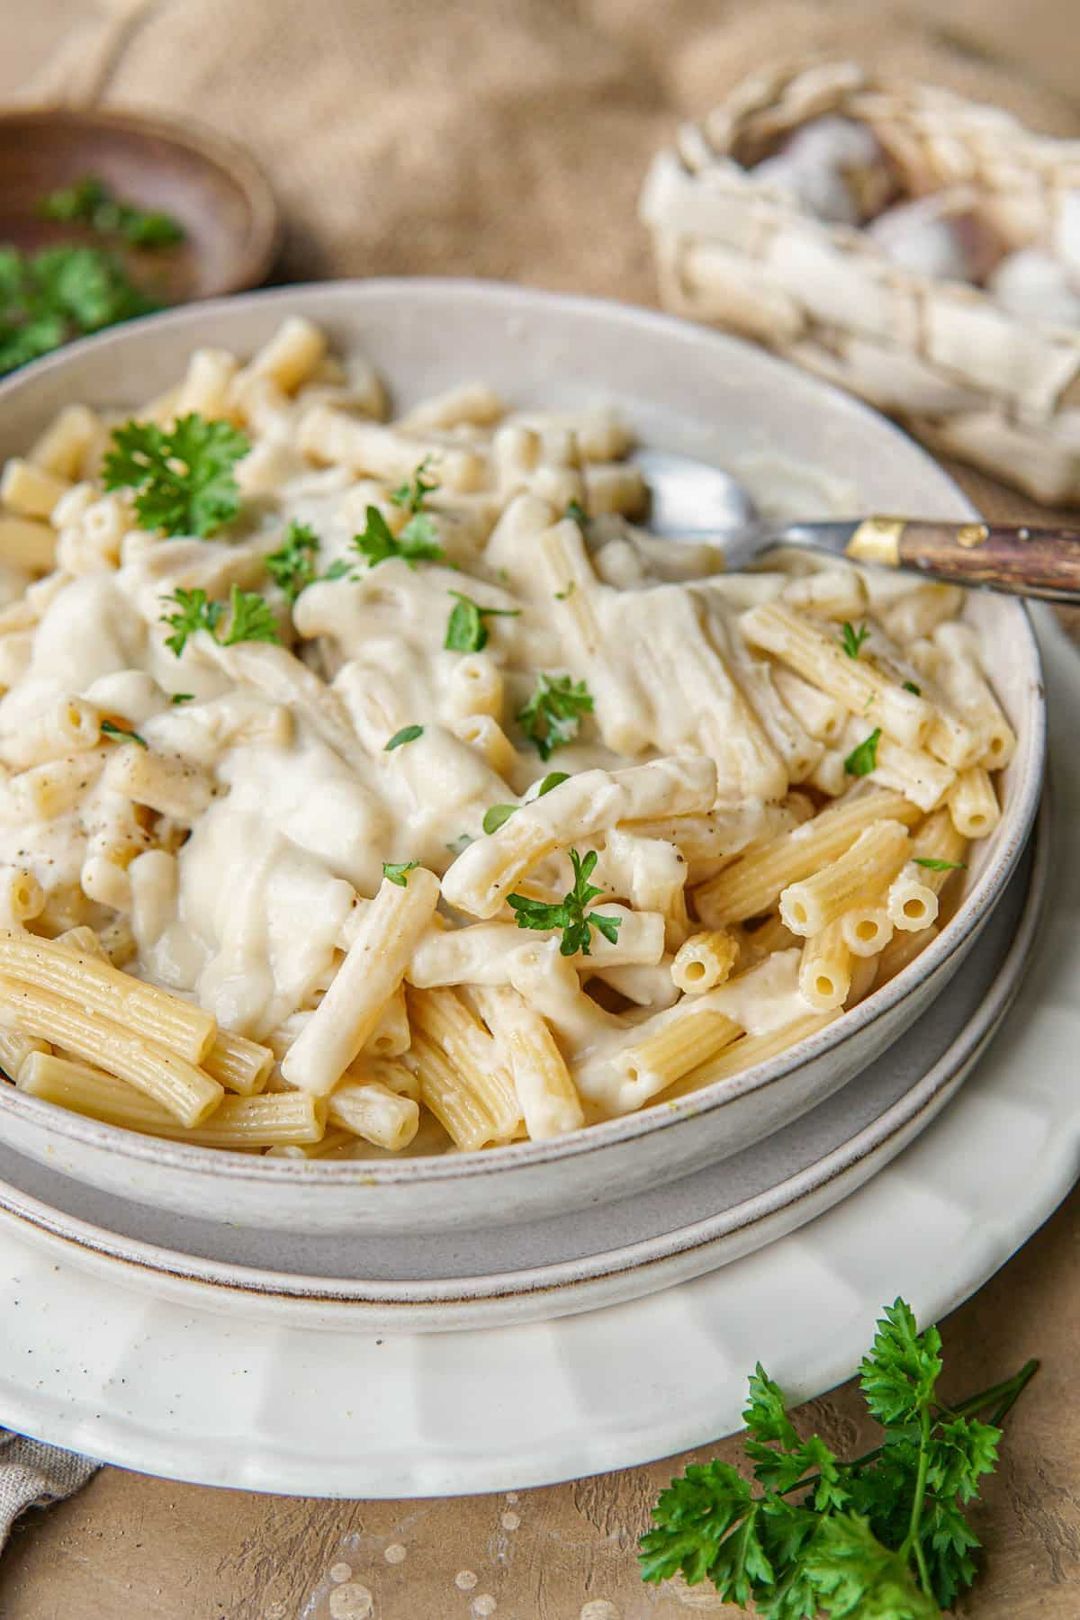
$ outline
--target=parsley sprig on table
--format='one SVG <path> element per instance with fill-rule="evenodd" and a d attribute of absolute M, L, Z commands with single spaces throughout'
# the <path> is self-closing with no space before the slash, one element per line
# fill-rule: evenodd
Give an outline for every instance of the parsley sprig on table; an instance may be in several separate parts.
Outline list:
<path fill-rule="evenodd" d="M 217 633 L 226 613 L 226 604 L 209 598 L 202 588 L 178 588 L 170 595 L 162 598 L 163 605 L 173 607 L 172 613 L 162 613 L 160 621 L 170 627 L 172 632 L 164 642 L 179 658 L 190 636 L 203 629 L 224 647 L 246 641 L 280 642 L 278 623 L 267 601 L 256 592 L 241 591 L 234 583 L 231 590 L 228 606 L 228 622 L 224 636 Z"/>
<path fill-rule="evenodd" d="M 488 644 L 489 631 L 484 619 L 491 617 L 520 617 L 520 609 L 507 610 L 484 607 L 463 593 L 450 590 L 449 595 L 456 599 L 448 619 L 444 643 L 445 649 L 466 652 L 479 652 Z"/>
<path fill-rule="evenodd" d="M 302 591 L 316 579 L 316 558 L 320 544 L 319 538 L 309 526 L 294 520 L 289 524 L 283 544 L 264 558 L 267 570 L 273 580 L 283 591 L 292 604 Z"/>
<path fill-rule="evenodd" d="M 578 733 L 582 717 L 594 710 L 594 701 L 584 681 L 575 682 L 568 676 L 552 676 L 541 672 L 532 695 L 515 717 L 536 747 L 542 760 L 546 761 L 555 750 L 573 741 Z"/>
<path fill-rule="evenodd" d="M 884 1430 L 882 1443 L 854 1461 L 842 1461 L 818 1435 L 801 1440 L 790 1420 L 781 1390 L 758 1365 L 749 1382 L 746 1449 L 754 1481 L 720 1460 L 690 1467 L 661 1494 L 640 1548 L 643 1579 L 654 1583 L 681 1573 L 691 1585 L 710 1580 L 724 1600 L 745 1607 L 753 1601 L 758 1620 L 808 1620 L 817 1615 L 854 1620 L 933 1620 L 974 1580 L 978 1539 L 964 1512 L 996 1465 L 1001 1422 L 1038 1367 L 1030 1361 L 1015 1376 L 957 1404 L 944 1404 L 935 1393 L 942 1366 L 940 1334 L 934 1326 L 919 1334 L 911 1308 L 899 1298 L 879 1320 L 872 1349 L 859 1368 L 861 1387 L 868 1409 Z"/>
<path fill-rule="evenodd" d="M 588 882 L 597 862 L 597 851 L 590 851 L 582 858 L 576 849 L 570 849 L 569 853 L 574 875 L 574 886 L 559 904 L 548 904 L 512 892 L 506 899 L 514 911 L 518 928 L 538 930 L 561 929 L 560 955 L 567 956 L 578 954 L 590 955 L 591 928 L 596 927 L 610 943 L 616 944 L 622 918 L 585 910 L 603 891 Z"/>
<path fill-rule="evenodd" d="M 241 500 L 233 468 L 251 447 L 246 437 L 227 422 L 207 420 L 195 412 L 179 418 L 168 432 L 154 423 L 131 420 L 115 430 L 102 468 L 105 489 L 134 488 L 135 508 L 141 525 L 169 536 L 190 535 L 207 538 L 237 514 Z"/>
<path fill-rule="evenodd" d="M 0 247 L 0 376 L 70 341 L 105 327 L 158 309 L 160 305 L 135 286 L 120 263 L 110 254 L 91 246 L 62 245 L 26 256 L 13 247 Z"/>

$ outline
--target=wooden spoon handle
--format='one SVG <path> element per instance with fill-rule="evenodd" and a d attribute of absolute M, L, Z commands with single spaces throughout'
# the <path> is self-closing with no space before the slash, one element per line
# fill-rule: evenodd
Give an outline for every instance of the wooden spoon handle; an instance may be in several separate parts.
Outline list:
<path fill-rule="evenodd" d="M 1080 530 L 1003 526 L 979 522 L 957 523 L 877 517 L 859 523 L 846 549 L 852 558 L 918 570 L 936 578 L 966 585 L 981 584 L 1015 594 L 1080 603 Z"/>

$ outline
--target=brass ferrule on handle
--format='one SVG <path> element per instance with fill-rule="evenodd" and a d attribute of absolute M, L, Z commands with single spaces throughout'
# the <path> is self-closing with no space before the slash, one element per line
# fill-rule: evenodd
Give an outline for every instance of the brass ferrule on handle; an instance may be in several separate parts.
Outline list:
<path fill-rule="evenodd" d="M 1016 594 L 1080 604 L 1080 531 L 1074 530 L 998 525 L 975 521 L 960 523 L 875 516 L 859 521 L 844 550 L 855 561 L 916 570 L 931 578 L 964 585 L 985 585 Z"/>

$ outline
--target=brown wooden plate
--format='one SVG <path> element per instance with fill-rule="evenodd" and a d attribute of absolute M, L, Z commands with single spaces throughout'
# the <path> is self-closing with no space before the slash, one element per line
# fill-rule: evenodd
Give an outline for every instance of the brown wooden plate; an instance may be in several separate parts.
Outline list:
<path fill-rule="evenodd" d="M 233 143 L 196 125 L 178 125 L 152 115 L 57 107 L 0 111 L 0 245 L 11 244 L 26 251 L 75 240 L 102 245 L 102 239 L 87 226 L 43 220 L 39 207 L 45 195 L 92 175 L 100 178 L 121 199 L 148 210 L 161 210 L 177 218 L 186 233 L 182 243 L 165 251 L 126 249 L 122 256 L 133 278 L 151 295 L 166 305 L 230 293 L 258 285 L 268 274 L 279 245 L 279 215 L 269 184 L 252 158 Z"/>

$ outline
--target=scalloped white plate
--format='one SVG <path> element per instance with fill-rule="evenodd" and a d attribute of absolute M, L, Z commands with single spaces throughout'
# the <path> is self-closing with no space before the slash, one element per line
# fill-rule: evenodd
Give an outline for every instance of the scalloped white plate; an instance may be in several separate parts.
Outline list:
<path fill-rule="evenodd" d="M 544 1323 L 436 1335 L 380 1335 L 283 1327 L 152 1296 L 70 1263 L 58 1246 L 9 1218 L 0 1219 L 0 1310 L 6 1328 L 0 1372 L 0 1423 L 132 1468 L 208 1484 L 327 1496 L 400 1497 L 479 1492 L 535 1485 L 638 1463 L 702 1443 L 738 1426 L 747 1369 L 760 1357 L 795 1399 L 813 1396 L 851 1374 L 883 1301 L 903 1292 L 923 1320 L 942 1315 L 975 1290 L 1045 1220 L 1076 1179 L 1080 1157 L 1080 1094 L 1075 1081 L 1080 1032 L 1080 773 L 1072 735 L 1080 698 L 1080 660 L 1044 610 L 1036 616 L 1049 678 L 1057 818 L 1055 883 L 1023 993 L 989 1053 L 936 1122 L 874 1179 L 811 1224 L 722 1269 L 634 1302 Z"/>

